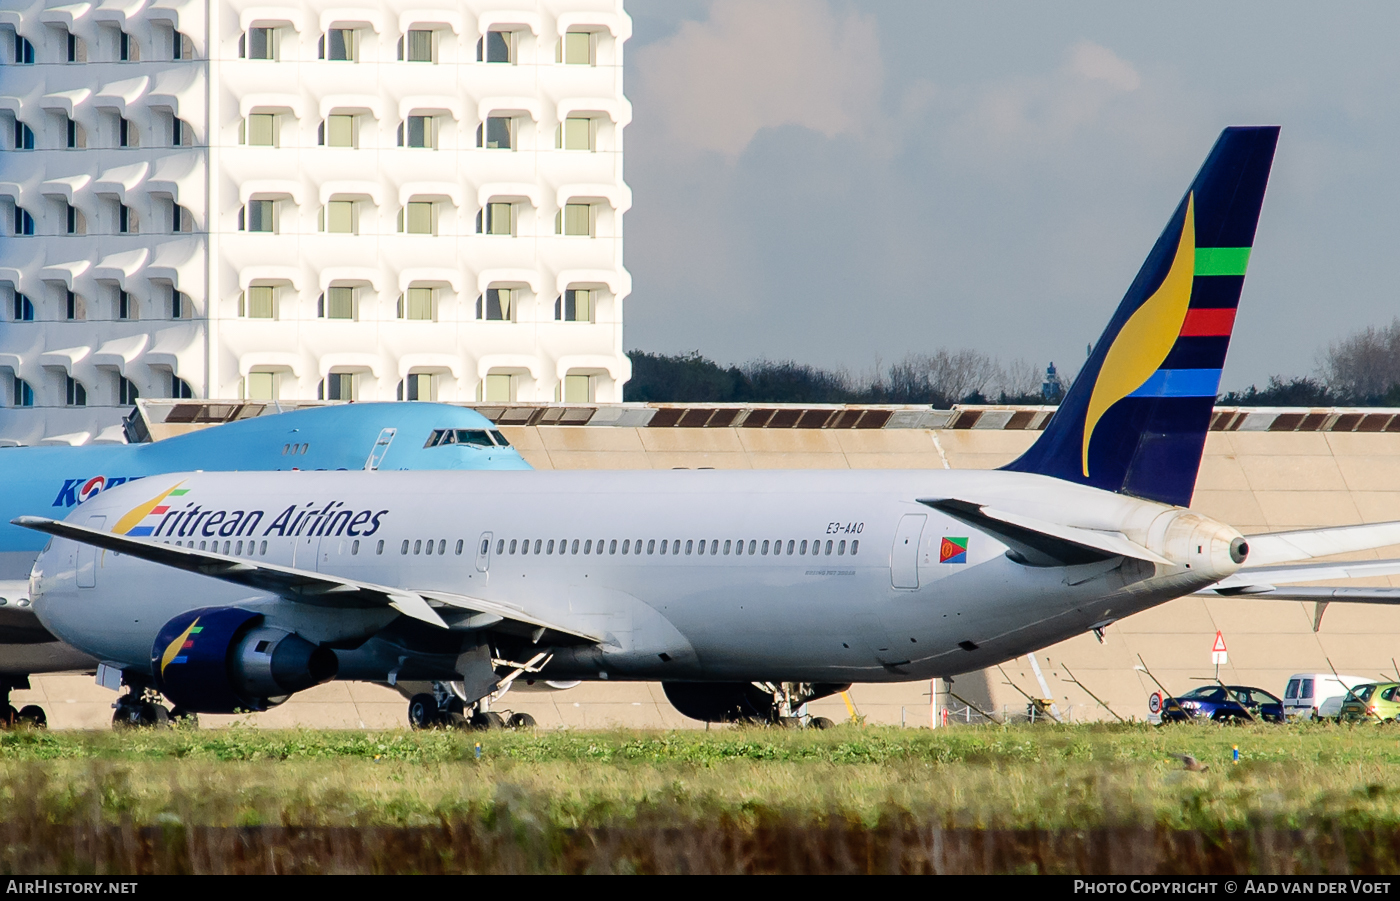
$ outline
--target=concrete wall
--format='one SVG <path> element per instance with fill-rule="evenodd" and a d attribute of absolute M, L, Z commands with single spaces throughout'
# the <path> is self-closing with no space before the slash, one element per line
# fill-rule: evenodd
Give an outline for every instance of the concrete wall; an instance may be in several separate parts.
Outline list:
<path fill-rule="evenodd" d="M 1145 717 L 1152 681 L 1134 669 L 1139 654 L 1158 678 L 1177 693 L 1214 674 L 1209 655 L 1216 630 L 1225 633 L 1230 664 L 1220 668 L 1220 678 L 1281 693 L 1290 673 L 1328 670 L 1328 657 L 1340 672 L 1370 677 L 1394 672 L 1400 653 L 1400 608 L 1333 603 L 1315 634 L 1312 603 L 1186 598 L 1110 626 L 1101 645 L 1091 633 L 1049 648 L 1037 656 L 1060 709 L 1075 720 L 1108 716 L 1083 689 L 1064 681 L 1071 673 L 1122 716 Z M 1034 431 L 881 429 L 873 430 L 599 428 L 581 427 L 504 428 L 530 464 L 540 469 L 745 468 L 992 468 L 1013 459 L 1040 434 Z M 1238 432 L 1210 432 L 1194 502 L 1196 508 L 1250 533 L 1400 519 L 1400 433 Z M 676 727 L 697 725 L 671 710 L 657 684 L 586 684 L 566 693 L 509 693 L 502 706 L 531 712 L 543 725 Z M 266 726 L 392 727 L 405 723 L 406 704 L 393 690 L 372 685 L 337 683 L 300 694 L 284 706 L 252 720 Z M 57 727 L 94 727 L 106 724 L 115 695 L 95 686 L 89 676 L 35 677 L 33 691 L 14 693 L 15 704 L 44 703 Z M 872 722 L 927 726 L 931 715 L 929 682 L 854 687 L 849 694 L 858 712 Z M 1005 664 L 1006 678 L 995 669 L 958 676 L 951 690 L 980 707 L 1021 712 L 1026 700 L 1005 682 L 1009 680 L 1031 695 L 1041 695 L 1027 658 Z M 833 698 L 812 704 L 813 712 L 839 719 L 848 716 L 844 700 Z M 1353 556 L 1367 558 L 1400 557 L 1400 546 Z M 938 683 L 938 704 L 961 708 Z M 1351 584 L 1400 584 L 1400 577 Z M 210 724 L 229 719 L 205 717 Z"/>

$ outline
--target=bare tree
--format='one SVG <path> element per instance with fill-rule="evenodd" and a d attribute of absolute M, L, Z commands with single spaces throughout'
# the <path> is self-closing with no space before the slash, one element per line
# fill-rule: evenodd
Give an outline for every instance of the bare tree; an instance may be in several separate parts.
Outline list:
<path fill-rule="evenodd" d="M 952 352 L 941 349 L 932 354 L 911 354 L 890 367 L 888 389 L 891 399 L 897 402 L 912 403 L 928 403 L 944 406 L 958 402 L 975 393 L 981 394 L 1002 377 L 1001 369 L 994 360 L 985 354 L 968 349 Z"/>
<path fill-rule="evenodd" d="M 1321 360 L 1321 373 L 1328 388 L 1348 401 L 1356 402 L 1379 397 L 1400 383 L 1400 318 L 1396 318 L 1390 325 L 1381 328 L 1369 327 L 1344 339 L 1330 343 Z"/>
<path fill-rule="evenodd" d="M 1016 399 L 1040 396 L 1043 379 L 1043 370 L 1023 358 L 1019 358 L 1004 367 L 998 387 L 1003 396 Z"/>

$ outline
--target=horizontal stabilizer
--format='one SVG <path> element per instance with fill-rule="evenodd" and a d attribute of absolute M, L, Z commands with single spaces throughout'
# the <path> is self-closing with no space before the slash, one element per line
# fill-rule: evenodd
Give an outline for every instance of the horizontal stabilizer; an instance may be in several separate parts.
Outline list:
<path fill-rule="evenodd" d="M 1006 543 L 1026 564 L 1038 566 L 1059 566 L 1085 564 L 1120 556 L 1169 565 L 1171 561 L 1128 539 L 1123 533 L 1085 529 L 1054 523 L 995 509 L 969 501 L 951 499 L 920 499 L 921 503 L 945 513 Z"/>
<path fill-rule="evenodd" d="M 507 621 L 518 626 L 517 631 L 537 637 L 537 643 L 558 644 L 599 643 L 599 638 L 545 622 L 507 605 L 455 595 L 446 595 L 436 592 L 419 592 L 343 578 L 337 576 L 143 540 L 36 516 L 21 516 L 11 523 L 165 566 L 280 595 L 290 601 L 331 608 L 368 608 L 388 606 L 403 614 L 441 628 L 450 627 L 430 601 L 498 618 L 494 622 Z"/>
<path fill-rule="evenodd" d="M 1380 523 L 1332 528 L 1283 532 L 1246 536 L 1249 547 L 1248 561 L 1251 567 L 1304 560 L 1395 545 L 1400 545 L 1400 522 L 1393 521 Z"/>
<path fill-rule="evenodd" d="M 1288 566 L 1254 566 L 1243 568 L 1212 586 L 1207 592 L 1223 594 L 1247 594 L 1262 588 L 1268 589 L 1281 584 L 1287 584 L 1396 575 L 1400 575 L 1400 559 L 1357 561 L 1314 564 L 1299 564 Z"/>

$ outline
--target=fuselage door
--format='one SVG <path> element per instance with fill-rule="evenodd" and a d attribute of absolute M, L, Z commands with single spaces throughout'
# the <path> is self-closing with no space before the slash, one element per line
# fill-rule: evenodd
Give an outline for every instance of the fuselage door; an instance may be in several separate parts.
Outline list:
<path fill-rule="evenodd" d="M 478 572 L 484 573 L 488 571 L 489 567 L 491 552 L 491 547 L 493 536 L 493 532 L 484 532 L 478 540 L 476 566 Z"/>
<path fill-rule="evenodd" d="M 98 549 L 92 544 L 81 544 L 77 552 L 77 587 L 82 588 L 94 588 L 96 581 L 97 557 Z M 105 523 L 105 516 L 90 516 L 85 524 L 89 528 L 101 530 Z"/>
<path fill-rule="evenodd" d="M 900 519 L 893 546 L 891 560 L 891 575 L 893 588 L 914 589 L 919 588 L 918 571 L 918 558 L 921 534 L 927 519 L 927 515 L 917 514 L 906 514 Z"/>
<path fill-rule="evenodd" d="M 303 535 L 294 538 L 292 567 L 314 572 L 318 570 L 318 553 L 321 542 L 321 537 Z"/>

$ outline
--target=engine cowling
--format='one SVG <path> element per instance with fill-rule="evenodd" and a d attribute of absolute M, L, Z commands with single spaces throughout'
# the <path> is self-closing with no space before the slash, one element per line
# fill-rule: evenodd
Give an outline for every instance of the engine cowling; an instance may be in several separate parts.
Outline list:
<path fill-rule="evenodd" d="M 159 632 L 152 647 L 151 662 L 157 688 L 178 707 L 197 713 L 226 713 L 265 710 L 286 700 L 292 694 L 333 679 L 339 668 L 334 651 L 316 645 L 294 633 L 265 625 L 261 614 L 237 608 L 217 607 L 189 610 L 168 621 Z"/>
<path fill-rule="evenodd" d="M 753 683 L 662 682 L 662 686 L 668 700 L 679 712 L 688 717 L 707 722 L 721 722 L 772 721 L 775 715 L 774 696 Z M 849 684 L 812 684 L 803 686 L 802 697 L 795 700 L 803 703 L 831 695 L 849 688 Z"/>

